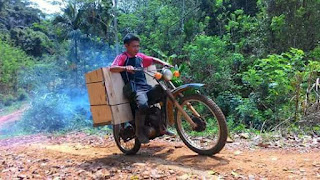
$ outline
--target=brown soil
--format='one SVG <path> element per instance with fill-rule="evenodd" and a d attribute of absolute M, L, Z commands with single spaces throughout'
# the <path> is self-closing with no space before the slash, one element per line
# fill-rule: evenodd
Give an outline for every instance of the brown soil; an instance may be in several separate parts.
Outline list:
<path fill-rule="evenodd" d="M 116 146 L 111 135 L 105 137 L 93 135 L 90 136 L 83 133 L 72 133 L 63 136 L 43 135 L 36 135 L 12 138 L 4 140 L 0 140 L 0 179 L 26 178 L 37 179 L 52 179 L 56 178 L 67 179 L 185 179 L 278 179 L 320 179 L 320 146 L 294 146 L 283 148 L 264 148 L 254 145 L 246 140 L 237 139 L 234 143 L 227 144 L 225 148 L 218 154 L 212 157 L 200 156 L 190 150 L 177 139 L 165 138 L 157 139 L 146 145 L 141 148 L 137 155 L 131 156 L 126 156 L 121 153 Z"/>
<path fill-rule="evenodd" d="M 82 179 L 251 179 L 320 179 L 320 138 L 309 137 L 301 138 L 289 136 L 285 138 L 279 138 L 271 143 L 261 139 L 261 137 L 248 139 L 247 135 L 240 135 L 233 143 L 229 143 L 220 153 L 212 157 L 200 156 L 190 150 L 178 138 L 159 138 L 146 145 L 144 144 L 136 156 L 125 156 L 119 151 L 114 142 L 112 135 L 89 135 L 79 132 L 75 132 L 60 136 L 39 134 L 0 140 L 0 179 Z M 0 118 L 0 126 L 18 120 L 25 108 Z"/>

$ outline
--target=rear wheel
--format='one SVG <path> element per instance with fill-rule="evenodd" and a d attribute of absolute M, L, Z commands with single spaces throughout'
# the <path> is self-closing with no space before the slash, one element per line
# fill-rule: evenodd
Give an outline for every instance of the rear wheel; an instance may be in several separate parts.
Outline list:
<path fill-rule="evenodd" d="M 139 150 L 141 146 L 141 144 L 137 138 L 135 138 L 134 134 L 133 137 L 132 138 L 128 137 L 125 137 L 124 139 L 123 135 L 120 134 L 123 133 L 128 133 L 130 132 L 125 132 L 125 123 L 120 124 L 114 125 L 113 126 L 113 133 L 115 141 L 118 147 L 124 154 L 128 155 L 132 155 L 136 154 Z M 134 133 L 134 129 L 133 132 Z"/>
<path fill-rule="evenodd" d="M 180 137 L 185 144 L 193 151 L 199 154 L 204 155 L 213 155 L 221 151 L 225 145 L 227 138 L 228 132 L 225 117 L 220 109 L 212 100 L 205 96 L 199 94 L 195 94 L 186 96 L 181 99 L 180 104 L 184 110 L 189 115 L 192 120 L 197 126 L 196 128 L 192 128 L 190 124 L 178 110 L 176 111 L 175 126 Z"/>

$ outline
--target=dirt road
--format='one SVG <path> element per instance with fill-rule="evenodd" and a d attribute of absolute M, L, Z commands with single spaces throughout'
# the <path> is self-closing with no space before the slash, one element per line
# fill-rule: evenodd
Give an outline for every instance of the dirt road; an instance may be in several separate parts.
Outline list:
<path fill-rule="evenodd" d="M 15 178 L 24 179 L 30 178 L 35 179 L 108 179 L 223 179 L 315 179 L 320 179 L 320 146 L 315 142 L 315 146 L 307 146 L 309 147 L 298 146 L 282 148 L 264 148 L 254 145 L 246 140 L 237 140 L 233 143 L 227 144 L 225 149 L 214 157 L 199 156 L 188 149 L 177 139 L 164 138 L 151 141 L 151 143 L 142 147 L 138 154 L 134 156 L 126 156 L 120 153 L 115 144 L 111 135 L 103 136 L 92 135 L 90 136 L 79 132 L 68 134 L 63 136 L 43 135 L 36 135 L 0 140 L 0 179 L 11 179 Z"/>
<path fill-rule="evenodd" d="M 24 105 L 21 109 L 11 113 L 7 115 L 1 116 L 0 117 L 0 127 L 3 126 L 8 123 L 11 123 L 20 119 L 24 111 L 25 112 L 29 107 L 28 105 Z"/>

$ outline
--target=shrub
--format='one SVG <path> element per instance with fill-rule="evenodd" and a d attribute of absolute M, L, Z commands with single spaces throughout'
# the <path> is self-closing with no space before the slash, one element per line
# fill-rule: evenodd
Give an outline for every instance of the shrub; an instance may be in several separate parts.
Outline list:
<path fill-rule="evenodd" d="M 34 61 L 31 57 L 27 56 L 25 52 L 24 53 L 21 49 L 14 47 L 13 47 L 8 43 L 4 41 L 0 40 L 0 50 L 1 54 L 0 65 L 0 84 L 1 88 L 0 92 L 3 93 L 9 93 L 7 92 L 2 92 L 4 88 L 4 90 L 9 90 L 17 86 L 18 77 L 17 76 L 18 72 L 23 68 L 32 66 Z"/>
<path fill-rule="evenodd" d="M 211 95 L 217 96 L 220 92 L 235 90 L 236 86 L 233 80 L 232 80 L 235 68 L 233 67 L 235 66 L 243 61 L 243 55 L 236 53 L 232 53 L 228 50 L 226 41 L 218 37 L 214 37 L 202 35 L 195 37 L 194 42 L 184 46 L 184 50 L 188 55 L 190 59 L 190 65 L 188 74 L 193 78 L 192 81 L 201 83 L 205 83 L 207 85 L 208 93 Z"/>
<path fill-rule="evenodd" d="M 33 100 L 31 104 L 31 109 L 25 114 L 23 118 L 19 123 L 20 127 L 26 131 L 31 132 L 51 132 L 55 130 L 61 130 L 66 126 L 67 122 L 73 114 L 68 105 L 69 98 L 65 95 L 48 93 L 43 95 L 43 96 Z"/>
<path fill-rule="evenodd" d="M 22 101 L 27 99 L 28 97 L 28 95 L 24 89 L 19 88 L 17 92 L 17 100 Z"/>
<path fill-rule="evenodd" d="M 13 101 L 14 103 L 14 97 L 11 95 L 6 95 L 8 96 L 4 97 L 4 104 L 5 106 L 9 106 L 12 105 Z"/>
<path fill-rule="evenodd" d="M 42 32 L 38 31 L 35 31 L 29 28 L 22 29 L 20 28 L 12 28 L 10 32 L 10 36 L 12 40 L 16 46 L 20 46 L 27 54 L 35 56 L 42 56 L 42 54 L 47 53 L 51 53 L 53 50 L 53 44 L 50 40 L 47 35 Z"/>
<path fill-rule="evenodd" d="M 64 130 L 72 130 L 87 126 L 92 126 L 92 124 L 89 120 L 89 105 L 86 98 L 83 94 L 77 94 L 73 91 L 47 92 L 39 92 L 36 97 L 31 102 L 31 107 L 25 114 L 22 119 L 19 123 L 18 126 L 25 131 L 33 133 L 36 132 L 50 132 Z"/>

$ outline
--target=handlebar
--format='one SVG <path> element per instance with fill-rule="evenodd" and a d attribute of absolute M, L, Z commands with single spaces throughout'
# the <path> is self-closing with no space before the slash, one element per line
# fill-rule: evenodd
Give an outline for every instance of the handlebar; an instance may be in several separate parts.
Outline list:
<path fill-rule="evenodd" d="M 142 67 L 138 68 L 134 68 L 133 71 L 142 71 L 146 72 L 146 70 L 143 69 L 145 68 L 140 68 Z M 160 69 L 156 69 L 156 71 L 161 71 L 164 69 L 162 68 Z M 172 67 L 164 66 L 164 68 L 170 68 Z M 154 72 L 152 71 L 147 71 L 149 72 Z"/>
<path fill-rule="evenodd" d="M 144 69 L 142 68 L 134 68 L 134 71 L 144 71 Z"/>

